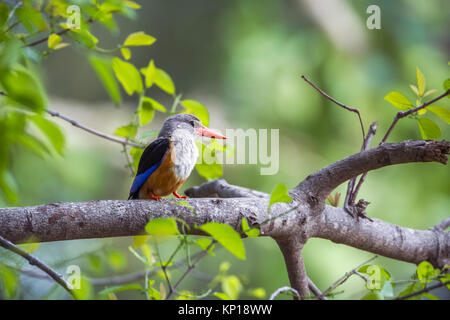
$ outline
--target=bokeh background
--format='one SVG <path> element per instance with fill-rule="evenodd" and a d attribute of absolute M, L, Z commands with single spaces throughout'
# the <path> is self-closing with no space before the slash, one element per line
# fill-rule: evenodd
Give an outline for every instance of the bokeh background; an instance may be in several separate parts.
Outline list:
<path fill-rule="evenodd" d="M 258 165 L 224 165 L 224 177 L 230 183 L 269 192 L 280 182 L 292 188 L 310 173 L 359 150 L 361 143 L 359 122 L 354 114 L 345 111 L 323 98 L 299 77 L 304 74 L 336 99 L 360 110 L 366 129 L 373 120 L 379 123 L 374 143 L 378 143 L 398 110 L 382 99 L 389 91 L 399 91 L 413 99 L 409 84 L 414 84 L 416 66 L 426 75 L 427 87 L 442 90 L 442 82 L 449 75 L 450 39 L 450 2 L 443 0 L 420 1 L 257 0 L 238 1 L 184 0 L 138 1 L 142 6 L 135 21 L 119 18 L 120 34 L 113 34 L 99 26 L 93 26 L 92 32 L 101 40 L 98 46 L 111 49 L 131 32 L 142 30 L 159 40 L 152 46 L 133 49 L 133 64 L 146 67 L 150 58 L 170 74 L 183 97 L 199 100 L 207 106 L 211 117 L 210 126 L 214 128 L 280 128 L 280 172 L 271 176 L 261 176 Z M 126 199 L 132 180 L 119 145 L 98 138 L 55 119 L 68 137 L 65 155 L 44 161 L 25 150 L 17 149 L 13 169 L 20 187 L 20 206 L 66 201 L 87 201 L 97 199 Z M 389 167 L 370 173 L 359 195 L 371 203 L 367 211 L 370 216 L 407 227 L 426 229 L 450 215 L 450 168 L 434 163 Z M 131 121 L 138 99 L 127 99 L 120 108 L 113 105 L 84 55 L 74 48 L 53 52 L 40 66 L 50 98 L 49 107 L 92 128 L 111 134 L 117 127 Z M 196 273 L 184 282 L 181 288 L 201 293 L 207 289 L 208 281 L 217 274 L 221 263 L 227 261 L 232 264 L 229 272 L 243 279 L 245 288 L 240 297 L 251 298 L 246 289 L 265 288 L 268 297 L 275 289 L 289 284 L 281 253 L 273 240 L 265 238 L 244 239 L 248 260 L 240 261 L 222 249 L 201 262 Z M 142 269 L 141 265 L 127 249 L 133 238 L 82 240 L 41 244 L 35 254 L 63 273 L 69 264 L 79 264 L 84 274 L 93 277 L 103 277 L 130 273 Z M 320 239 L 311 239 L 303 251 L 309 276 L 323 290 L 349 270 L 371 257 L 369 253 Z M 21 275 L 22 286 L 18 298 L 69 298 L 61 289 L 52 290 L 53 282 Z M 414 265 L 381 257 L 374 261 L 389 270 L 395 279 L 409 279 L 415 269 Z M 397 125 L 390 138 L 391 142 L 421 138 L 414 120 L 404 119 Z M 359 299 L 365 294 L 364 283 L 355 277 L 342 286 L 337 299 Z M 381 30 L 366 29 L 367 7 L 376 3 L 381 9 Z M 181 190 L 205 181 L 195 171 Z M 169 106 L 170 97 L 155 88 L 151 96 Z M 160 115 L 142 131 L 157 130 L 164 118 Z M 440 126 L 445 139 L 449 139 L 450 130 L 443 121 L 431 115 Z M 144 298 L 136 292 L 117 293 L 119 299 Z M 169 241 L 161 247 L 163 255 L 168 255 L 175 242 Z M 346 184 L 335 190 L 345 195 Z M 177 278 L 181 272 L 172 271 L 173 278 Z M 450 297 L 443 290 L 440 297 Z M 8 206 L 1 198 L 0 206 Z M 448 107 L 448 100 L 439 104 Z"/>

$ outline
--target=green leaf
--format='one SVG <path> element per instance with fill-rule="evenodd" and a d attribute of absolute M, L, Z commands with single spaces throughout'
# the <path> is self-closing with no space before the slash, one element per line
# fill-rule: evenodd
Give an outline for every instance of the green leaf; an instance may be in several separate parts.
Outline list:
<path fill-rule="evenodd" d="M 419 96 L 419 92 L 417 86 L 410 84 L 410 87 L 413 92 L 418 96 Z"/>
<path fill-rule="evenodd" d="M 122 100 L 121 94 L 116 80 L 114 77 L 110 59 L 103 58 L 97 55 L 89 55 L 89 61 L 91 65 L 96 72 L 97 76 L 98 76 L 113 102 L 117 105 L 121 104 Z"/>
<path fill-rule="evenodd" d="M 379 292 L 369 292 L 369 293 L 365 295 L 362 299 L 363 300 L 384 300 L 384 296 Z"/>
<path fill-rule="evenodd" d="M 40 12 L 29 6 L 24 6 L 17 9 L 16 8 L 15 15 L 29 32 L 34 32 L 34 25 L 38 31 L 42 32 L 48 29 L 48 25 L 43 16 Z"/>
<path fill-rule="evenodd" d="M 75 299 L 80 300 L 88 300 L 92 298 L 94 293 L 94 289 L 93 289 L 92 285 L 88 279 L 84 277 L 81 277 L 80 282 L 80 287 L 79 289 L 75 289 L 73 290 L 75 297 Z"/>
<path fill-rule="evenodd" d="M 425 92 L 426 88 L 426 84 L 425 79 L 423 75 L 419 69 L 420 68 L 416 67 L 417 89 L 418 87 L 419 96 L 423 96 Z"/>
<path fill-rule="evenodd" d="M 194 243 L 199 246 L 202 250 L 205 250 L 211 245 L 212 241 L 212 240 L 205 238 L 199 238 L 201 239 L 197 239 Z M 215 246 L 214 244 L 209 248 L 208 253 L 212 256 L 214 256 L 215 255 L 213 251 L 211 250 L 213 250 Z"/>
<path fill-rule="evenodd" d="M 435 89 L 431 89 L 427 91 L 426 91 L 423 96 L 424 98 L 428 96 L 437 92 L 437 90 Z"/>
<path fill-rule="evenodd" d="M 7 170 L 3 170 L 3 172 L 0 172 L 0 189 L 8 202 L 14 204 L 18 202 L 18 186 L 16 181 L 14 177 L 11 173 L 11 172 Z"/>
<path fill-rule="evenodd" d="M 152 121 L 154 117 L 155 111 L 151 102 L 150 98 L 146 97 L 142 97 L 140 100 L 140 103 L 137 110 L 137 113 L 139 117 L 139 126 L 143 126 Z"/>
<path fill-rule="evenodd" d="M 158 136 L 159 132 L 160 131 L 148 131 L 150 132 L 146 132 L 141 135 L 141 139 L 144 139 L 148 137 L 154 137 Z"/>
<path fill-rule="evenodd" d="M 125 0 L 124 2 L 124 6 L 125 5 L 130 8 L 137 10 L 141 8 L 141 6 L 137 3 L 133 1 Z"/>
<path fill-rule="evenodd" d="M 417 120 L 417 121 L 421 134 L 422 138 L 425 139 L 430 139 L 434 140 L 439 138 L 441 135 L 441 131 L 439 127 L 433 120 L 426 118 L 421 118 Z"/>
<path fill-rule="evenodd" d="M 127 94 L 131 95 L 135 92 L 142 93 L 143 89 L 142 79 L 139 72 L 133 64 L 124 61 L 119 58 L 115 57 L 112 60 L 112 67 L 117 78 L 122 85 Z"/>
<path fill-rule="evenodd" d="M 135 169 L 136 170 L 137 170 L 140 159 L 144 150 L 145 149 L 134 147 L 130 149 L 130 154 L 133 160 L 133 165 Z"/>
<path fill-rule="evenodd" d="M 444 81 L 443 86 L 443 87 L 445 91 L 450 90 L 450 78 L 448 78 Z M 448 98 L 450 98 L 450 95 L 447 95 Z"/>
<path fill-rule="evenodd" d="M 117 271 L 124 269 L 126 267 L 127 261 L 125 255 L 121 251 L 114 249 L 110 249 L 108 252 L 108 264 L 111 268 L 112 270 Z"/>
<path fill-rule="evenodd" d="M 27 148 L 29 150 L 33 152 L 34 154 L 43 159 L 46 159 L 49 154 L 50 150 L 48 149 L 44 143 L 35 137 L 26 133 L 22 134 L 22 135 L 18 136 L 17 141 Z"/>
<path fill-rule="evenodd" d="M 130 124 L 122 126 L 115 130 L 114 134 L 120 136 L 127 138 L 130 138 L 135 137 L 135 136 L 137 132 L 137 127 L 134 123 L 130 123 Z"/>
<path fill-rule="evenodd" d="M 9 15 L 9 9 L 7 5 L 1 2 L 0 5 L 0 27 L 1 27 L 5 24 L 8 19 Z"/>
<path fill-rule="evenodd" d="M 146 88 L 150 88 L 153 85 L 156 72 L 156 70 L 155 65 L 153 60 L 151 60 L 147 68 L 145 68 L 145 75 L 144 73 L 145 79 L 145 84 Z"/>
<path fill-rule="evenodd" d="M 147 224 L 145 228 L 146 232 L 151 235 L 155 236 L 172 235 L 176 235 L 180 234 L 176 223 L 175 219 L 171 218 L 155 218 L 157 219 L 150 220 Z"/>
<path fill-rule="evenodd" d="M 175 94 L 175 86 L 170 76 L 164 70 L 157 68 L 155 68 L 154 81 L 155 84 L 161 89 L 171 95 Z"/>
<path fill-rule="evenodd" d="M 214 297 L 215 296 L 220 299 L 223 300 L 232 300 L 231 296 L 230 298 L 226 293 L 219 292 L 215 292 L 217 293 L 214 293 Z"/>
<path fill-rule="evenodd" d="M 263 288 L 255 288 L 250 291 L 250 295 L 251 295 L 259 299 L 265 299 L 266 295 L 266 290 Z"/>
<path fill-rule="evenodd" d="M 395 107 L 401 110 L 407 110 L 413 107 L 413 105 L 406 96 L 405 96 L 399 92 L 394 91 L 387 94 L 384 98 L 385 100 L 389 102 Z"/>
<path fill-rule="evenodd" d="M 358 269 L 358 272 L 368 275 L 370 280 L 366 282 L 366 287 L 368 290 L 375 291 L 381 291 L 384 287 L 386 282 L 390 280 L 391 276 L 387 270 L 378 265 L 366 265 Z"/>
<path fill-rule="evenodd" d="M 271 207 L 274 203 L 281 202 L 289 202 L 293 199 L 289 196 L 288 192 L 288 188 L 283 184 L 278 184 L 274 189 L 271 195 L 269 203 L 268 209 L 269 211 Z"/>
<path fill-rule="evenodd" d="M 255 237 L 259 236 L 260 232 L 260 230 L 256 228 L 250 228 L 248 224 L 247 220 L 244 216 L 241 221 L 242 229 L 245 234 L 249 237 Z"/>
<path fill-rule="evenodd" d="M 150 236 L 143 235 L 141 236 L 133 236 L 133 244 L 134 248 L 138 248 L 145 244 L 148 241 L 149 237 Z"/>
<path fill-rule="evenodd" d="M 200 176 L 201 176 L 208 180 L 213 180 L 219 178 L 223 175 L 223 169 L 221 164 L 217 163 L 208 164 L 204 163 L 200 163 L 195 165 L 196 170 Z"/>
<path fill-rule="evenodd" d="M 10 70 L 7 72 L 0 74 L 0 81 L 4 90 L 8 94 L 8 98 L 24 106 L 25 106 L 38 113 L 43 111 L 47 105 L 45 93 L 39 80 L 28 70 L 20 66 L 15 70 Z"/>
<path fill-rule="evenodd" d="M 153 44 L 156 40 L 157 39 L 153 37 L 144 33 L 143 31 L 138 31 L 140 32 L 136 32 L 129 35 L 124 42 L 123 46 L 147 46 Z"/>
<path fill-rule="evenodd" d="M 29 118 L 40 130 L 47 138 L 53 147 L 56 152 L 62 155 L 64 151 L 65 145 L 65 139 L 64 135 L 58 125 L 51 121 L 41 116 L 35 115 L 37 116 L 30 116 Z"/>
<path fill-rule="evenodd" d="M 131 50 L 127 48 L 126 49 L 125 47 L 120 49 L 121 53 L 125 60 L 129 60 L 131 57 Z"/>
<path fill-rule="evenodd" d="M 85 47 L 91 49 L 95 48 L 95 47 L 98 42 L 98 40 L 89 30 L 85 29 L 72 29 L 69 33 L 70 37 L 71 37 L 80 44 Z"/>
<path fill-rule="evenodd" d="M 430 107 L 426 107 L 426 109 L 437 115 L 440 118 L 450 124 L 450 111 L 443 107 L 439 106 L 428 106 Z"/>
<path fill-rule="evenodd" d="M 167 112 L 166 108 L 163 105 L 157 101 L 149 97 L 145 97 L 146 100 L 150 102 L 153 108 L 154 109 L 160 112 L 165 113 Z"/>
<path fill-rule="evenodd" d="M 222 289 L 226 295 L 232 299 L 233 300 L 237 300 L 243 288 L 242 284 L 238 277 L 234 275 L 230 275 L 223 278 L 222 283 Z"/>
<path fill-rule="evenodd" d="M 427 261 L 423 261 L 418 265 L 417 269 L 417 273 L 418 279 L 422 282 L 420 283 L 425 283 L 429 282 L 433 279 L 435 278 L 435 270 L 433 266 Z"/>
<path fill-rule="evenodd" d="M 239 234 L 229 225 L 215 222 L 210 222 L 200 226 L 200 229 L 210 235 L 227 250 L 240 259 L 245 259 L 245 248 L 242 240 Z"/>
<path fill-rule="evenodd" d="M 52 33 L 49 37 L 47 43 L 48 43 L 48 47 L 49 49 L 58 50 L 63 48 L 69 45 L 68 43 L 61 43 L 62 39 L 62 37 L 54 33 Z"/>
<path fill-rule="evenodd" d="M 182 106 L 186 108 L 185 113 L 193 114 L 199 118 L 203 125 L 208 126 L 209 124 L 209 114 L 207 109 L 204 105 L 197 101 L 193 100 L 182 100 L 181 103 Z"/>
<path fill-rule="evenodd" d="M 429 292 L 426 292 L 422 293 L 422 295 L 423 296 L 431 300 L 440 300 L 439 298 Z"/>
<path fill-rule="evenodd" d="M 415 292 L 423 289 L 424 287 L 424 285 L 419 282 L 413 282 L 404 289 L 404 290 L 400 292 L 398 296 L 400 297 L 403 296 L 408 295 Z M 420 300 L 420 295 L 416 295 L 409 298 L 407 299 L 410 300 Z"/>
<path fill-rule="evenodd" d="M 11 269 L 4 265 L 0 263 L 0 282 L 2 285 L 4 297 L 8 299 L 13 299 L 16 293 L 18 286 L 18 278 L 17 276 Z"/>
<path fill-rule="evenodd" d="M 107 288 L 99 292 L 99 294 L 106 294 L 115 292 L 130 291 L 143 291 L 143 289 L 140 284 L 136 284 L 138 283 L 134 284 L 130 284 L 115 286 Z"/>

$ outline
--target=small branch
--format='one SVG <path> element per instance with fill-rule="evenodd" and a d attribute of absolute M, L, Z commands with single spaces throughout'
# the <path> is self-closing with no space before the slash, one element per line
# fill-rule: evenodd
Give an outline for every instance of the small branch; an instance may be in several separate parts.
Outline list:
<path fill-rule="evenodd" d="M 359 268 L 367 264 L 377 258 L 378 257 L 377 255 L 373 257 L 354 268 L 350 271 L 346 273 L 340 278 L 331 285 L 323 292 L 322 296 L 326 296 L 330 294 L 330 292 L 334 290 L 339 286 L 343 284 L 346 281 L 354 274 L 359 275 L 357 271 Z"/>
<path fill-rule="evenodd" d="M 354 188 L 356 180 L 356 177 L 350 179 L 347 190 L 346 197 L 344 203 L 344 207 L 346 211 L 350 213 L 350 207 L 353 205 L 362 182 L 367 174 L 367 172 L 365 172 L 362 176 L 355 190 Z M 372 139 L 376 132 L 377 126 L 377 122 L 375 122 L 370 125 L 370 127 L 366 137 L 364 139 L 361 149 L 361 151 L 366 151 L 369 147 Z"/>
<path fill-rule="evenodd" d="M 449 281 L 443 282 L 430 286 L 418 291 L 402 296 L 397 297 L 396 300 L 404 300 L 430 291 L 447 285 L 450 284 L 450 279 Z"/>
<path fill-rule="evenodd" d="M 169 300 L 170 297 L 175 293 L 177 289 L 180 284 L 185 278 L 195 267 L 202 258 L 205 257 L 208 252 L 211 248 L 216 242 L 214 239 L 205 250 L 201 251 L 196 260 L 190 265 L 189 265 L 187 269 L 182 275 L 174 286 L 170 290 L 165 300 Z"/>
<path fill-rule="evenodd" d="M 25 45 L 27 47 L 32 47 L 42 43 L 48 40 L 48 39 L 50 35 L 43 38 L 39 39 L 35 41 Z M 66 33 L 71 30 L 73 29 L 69 28 L 67 29 L 60 30 L 59 32 L 55 33 L 60 36 Z M 93 22 L 94 20 L 91 18 L 90 18 L 86 21 L 88 24 Z"/>
<path fill-rule="evenodd" d="M 293 288 L 287 286 L 279 288 L 274 292 L 273 292 L 269 299 L 269 300 L 273 300 L 280 294 L 284 292 L 291 292 L 295 295 L 293 296 L 299 298 L 300 296 L 298 292 L 298 291 Z"/>
<path fill-rule="evenodd" d="M 21 256 L 29 262 L 30 264 L 35 266 L 43 271 L 47 274 L 67 291 L 71 295 L 75 298 L 74 293 L 67 282 L 63 279 L 62 275 L 59 274 L 43 262 L 36 257 L 30 254 L 18 246 L 15 245 L 11 242 L 4 238 L 0 236 L 0 246 L 17 254 Z"/>
<path fill-rule="evenodd" d="M 312 281 L 309 277 L 308 279 L 308 286 L 310 290 L 317 298 L 317 299 L 322 300 L 327 300 L 327 299 L 322 293 L 319 289 Z"/>
<path fill-rule="evenodd" d="M 449 226 L 450 228 L 450 217 L 445 219 L 433 227 L 428 230 L 434 231 L 441 232 L 445 231 Z"/>
<path fill-rule="evenodd" d="M 330 96 L 314 84 L 308 79 L 307 80 L 306 76 L 302 75 L 301 78 L 307 82 L 309 84 L 316 90 L 326 98 L 346 110 L 356 113 L 359 119 L 360 125 L 361 127 L 363 140 L 364 140 L 365 134 L 364 126 L 362 120 L 359 110 L 356 109 L 348 106 L 336 100 Z"/>
<path fill-rule="evenodd" d="M 52 111 L 47 109 L 46 112 L 50 115 L 61 119 L 69 123 L 78 128 L 95 135 L 97 136 L 105 139 L 111 141 L 121 144 L 122 146 L 126 146 L 126 145 L 138 148 L 146 148 L 143 145 L 132 142 L 128 140 L 123 140 L 103 133 L 87 127 L 78 123 L 78 122 L 60 114 L 60 113 Z"/>
<path fill-rule="evenodd" d="M 420 110 L 428 106 L 441 99 L 449 94 L 450 90 L 448 90 L 442 94 L 434 99 L 431 100 L 417 107 L 406 111 L 402 111 L 398 112 L 394 118 L 394 119 L 388 130 L 383 138 L 380 143 L 380 145 L 386 142 L 387 139 L 398 121 L 399 120 Z"/>
<path fill-rule="evenodd" d="M 192 187 L 186 190 L 185 193 L 188 196 L 192 198 L 198 198 L 213 197 L 217 196 L 223 198 L 237 198 L 241 197 L 260 198 L 265 198 L 271 196 L 263 192 L 258 191 L 243 187 L 232 185 L 228 183 L 223 179 L 217 179 L 205 183 L 199 186 Z"/>

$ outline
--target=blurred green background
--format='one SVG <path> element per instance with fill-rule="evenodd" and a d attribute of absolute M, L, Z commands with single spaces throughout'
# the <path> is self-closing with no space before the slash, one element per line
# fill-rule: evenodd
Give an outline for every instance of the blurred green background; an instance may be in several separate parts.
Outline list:
<path fill-rule="evenodd" d="M 224 165 L 224 178 L 230 183 L 269 192 L 280 182 L 292 188 L 309 174 L 360 149 L 361 139 L 359 124 L 355 115 L 343 110 L 322 97 L 299 77 L 303 74 L 339 101 L 360 109 L 366 128 L 375 120 L 380 124 L 373 143 L 378 143 L 398 111 L 382 98 L 390 91 L 399 91 L 413 99 L 409 84 L 414 84 L 416 67 L 420 68 L 427 81 L 427 88 L 435 88 L 442 92 L 442 82 L 448 75 L 450 50 L 449 25 L 450 2 L 445 0 L 372 1 L 256 0 L 239 1 L 183 0 L 136 1 L 143 5 L 135 21 L 119 19 L 120 34 L 112 35 L 102 27 L 93 26 L 92 31 L 100 40 L 99 46 L 110 49 L 132 32 L 142 30 L 158 39 L 154 46 L 134 49 L 132 61 L 138 66 L 146 66 L 150 58 L 171 75 L 182 97 L 199 100 L 207 106 L 211 117 L 210 126 L 214 128 L 280 128 L 280 171 L 274 176 L 260 176 L 258 165 Z M 43 161 L 27 151 L 17 149 L 13 167 L 20 189 L 20 206 L 66 201 L 87 201 L 97 199 L 126 199 L 132 181 L 119 145 L 95 137 L 55 119 L 67 134 L 67 148 L 64 156 Z M 427 229 L 450 215 L 450 168 L 434 163 L 390 166 L 370 173 L 359 195 L 371 203 L 367 211 L 369 216 L 410 228 Z M 115 129 L 131 120 L 138 99 L 127 99 L 121 108 L 114 107 L 85 57 L 74 48 L 53 52 L 40 67 L 50 98 L 48 107 L 93 128 L 111 134 Z M 244 239 L 248 260 L 240 261 L 223 250 L 201 262 L 197 273 L 187 279 L 180 288 L 204 293 L 209 279 L 218 273 L 220 262 L 231 262 L 230 273 L 243 279 L 245 288 L 240 298 L 252 298 L 245 290 L 262 286 L 269 296 L 276 289 L 289 284 L 281 253 L 273 240 L 265 238 Z M 133 238 L 118 238 L 44 243 L 36 250 L 36 255 L 63 273 L 69 264 L 80 264 L 83 273 L 92 277 L 102 277 L 129 273 L 140 269 L 141 265 L 127 249 Z M 320 239 L 310 239 L 305 248 L 304 255 L 309 276 L 323 290 L 349 270 L 371 257 L 369 253 Z M 18 298 L 40 298 L 54 283 L 22 275 L 23 288 Z M 395 279 L 408 279 L 415 269 L 413 265 L 381 257 L 374 261 L 389 270 Z M 421 138 L 415 121 L 403 119 L 390 136 L 390 142 Z M 344 285 L 338 299 L 360 299 L 365 292 L 363 281 L 356 277 Z M 381 7 L 381 30 L 366 29 L 367 7 L 375 3 Z M 180 191 L 204 181 L 195 171 Z M 155 89 L 151 96 L 166 105 L 171 103 L 170 97 Z M 441 128 L 444 139 L 449 139 L 450 130 L 443 121 L 432 115 Z M 142 298 L 137 292 L 117 293 L 119 299 Z M 161 115 L 144 129 L 157 131 L 163 119 Z M 52 298 L 68 298 L 60 289 L 45 296 Z M 165 257 L 174 243 L 170 241 L 161 248 Z M 345 195 L 346 184 L 335 190 Z M 181 274 L 175 270 L 172 274 L 175 279 Z M 1 198 L 0 206 L 8 206 Z M 448 106 L 448 100 L 438 104 Z"/>

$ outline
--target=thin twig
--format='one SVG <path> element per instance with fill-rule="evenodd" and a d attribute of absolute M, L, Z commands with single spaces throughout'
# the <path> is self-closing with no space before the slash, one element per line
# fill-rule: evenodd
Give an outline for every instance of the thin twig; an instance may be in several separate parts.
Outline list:
<path fill-rule="evenodd" d="M 182 275 L 177 282 L 169 292 L 166 298 L 168 300 L 177 289 L 180 284 L 184 279 L 195 267 L 202 258 L 207 254 L 210 249 L 216 242 L 216 240 L 213 240 L 206 249 L 200 252 L 196 260 L 190 265 L 189 265 L 187 269 Z"/>
<path fill-rule="evenodd" d="M 320 290 L 308 276 L 308 286 L 311 292 L 320 300 L 327 300 L 327 299 L 322 293 Z"/>
<path fill-rule="evenodd" d="M 300 295 L 296 289 L 286 286 L 284 287 L 279 288 L 274 292 L 272 293 L 269 299 L 269 300 L 273 300 L 280 294 L 284 292 L 292 292 L 296 297 L 300 297 Z"/>
<path fill-rule="evenodd" d="M 128 140 L 123 140 L 103 133 L 87 127 L 78 123 L 78 122 L 60 114 L 60 113 L 52 111 L 47 109 L 46 112 L 52 116 L 57 117 L 68 122 L 74 126 L 85 131 L 100 137 L 120 144 L 123 146 L 129 145 L 130 146 L 138 148 L 146 148 L 143 145 L 132 142 Z"/>
<path fill-rule="evenodd" d="M 68 283 L 64 280 L 63 276 L 59 274 L 46 264 L 40 260 L 36 257 L 30 254 L 18 246 L 17 246 L 8 240 L 0 236 L 0 246 L 23 257 L 25 259 L 32 265 L 33 265 L 40 269 L 46 273 L 54 280 L 66 290 L 72 297 L 76 298 L 73 291 Z"/>
<path fill-rule="evenodd" d="M 376 133 L 377 127 L 377 122 L 373 122 L 370 127 L 366 137 L 365 137 L 363 145 L 361 149 L 361 151 L 366 151 L 370 146 L 372 139 Z M 360 188 L 365 179 L 366 175 L 367 177 L 367 172 L 363 173 L 359 181 L 351 195 L 350 200 L 349 198 L 350 204 L 354 204 L 355 201 Z M 356 176 L 355 178 L 355 183 L 356 181 Z"/>
<path fill-rule="evenodd" d="M 354 268 L 350 271 L 346 273 L 340 278 L 331 285 L 324 291 L 322 295 L 325 296 L 330 295 L 328 294 L 346 281 L 354 274 L 358 275 L 358 274 L 357 270 L 361 267 L 372 261 L 378 257 L 378 255 L 375 255 L 375 256 L 366 261 Z"/>
<path fill-rule="evenodd" d="M 450 280 L 447 281 L 439 283 L 425 288 L 421 290 L 415 292 L 402 296 L 397 297 L 396 300 L 403 300 L 408 299 L 414 296 L 422 294 L 430 291 L 447 285 L 450 284 Z"/>
<path fill-rule="evenodd" d="M 420 110 L 424 108 L 441 99 L 449 94 L 450 90 L 448 90 L 442 94 L 434 99 L 431 100 L 415 108 L 407 110 L 408 111 L 401 111 L 396 114 L 393 121 L 388 130 L 383 138 L 380 143 L 380 145 L 386 142 L 387 139 L 398 121 L 399 120 Z"/>
<path fill-rule="evenodd" d="M 366 134 L 365 133 L 364 127 L 361 116 L 359 110 L 356 109 L 348 106 L 336 100 L 330 96 L 314 84 L 308 79 L 307 80 L 306 76 L 302 75 L 301 78 L 304 80 L 320 93 L 329 100 L 333 102 L 339 106 L 349 111 L 356 113 L 359 119 L 360 124 L 362 132 L 362 137 L 364 141 L 364 139 Z"/>
<path fill-rule="evenodd" d="M 43 38 L 37 40 L 26 45 L 28 47 L 32 47 L 42 43 L 48 40 L 48 39 L 50 35 Z M 61 30 L 60 31 L 56 33 L 56 34 L 60 36 L 66 33 L 71 30 L 72 30 L 72 28 L 69 28 Z M 91 18 L 90 18 L 86 21 L 88 24 L 93 22 L 94 20 Z"/>

